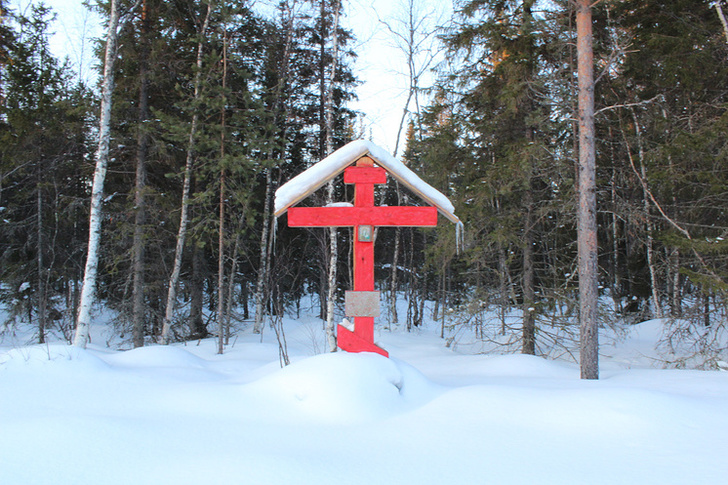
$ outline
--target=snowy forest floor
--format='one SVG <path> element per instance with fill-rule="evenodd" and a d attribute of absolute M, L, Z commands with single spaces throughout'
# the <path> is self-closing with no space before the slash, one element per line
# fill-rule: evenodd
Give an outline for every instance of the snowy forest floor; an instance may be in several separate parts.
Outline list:
<path fill-rule="evenodd" d="M 377 342 L 391 353 L 391 360 L 372 354 L 325 353 L 321 320 L 308 316 L 282 319 L 291 365 L 281 370 L 276 333 L 267 328 L 262 337 L 242 328 L 220 356 L 215 339 L 122 351 L 106 345 L 107 325 L 95 322 L 93 344 L 83 351 L 61 342 L 32 346 L 21 325 L 4 331 L 0 345 L 0 484 L 210 484 L 586 484 L 650 484 L 723 483 L 728 472 L 725 440 L 728 435 L 728 372 L 664 369 L 655 348 L 661 332 L 661 321 L 647 321 L 618 333 L 603 330 L 600 381 L 580 381 L 577 363 L 499 352 L 482 353 L 470 334 L 449 341 L 439 338 L 440 324 L 433 321 L 414 331 L 375 329 Z"/>

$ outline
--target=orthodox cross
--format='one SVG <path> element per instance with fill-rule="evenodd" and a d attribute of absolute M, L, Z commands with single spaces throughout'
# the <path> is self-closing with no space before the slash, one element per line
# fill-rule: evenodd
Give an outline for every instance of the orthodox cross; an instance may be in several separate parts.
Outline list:
<path fill-rule="evenodd" d="M 354 262 L 354 291 L 347 291 L 345 305 L 347 316 L 354 317 L 354 330 L 351 331 L 342 325 L 338 325 L 337 337 L 338 345 L 341 349 L 351 352 L 375 352 L 387 357 L 388 353 L 374 343 L 374 317 L 379 316 L 379 292 L 374 291 L 374 236 L 376 227 L 408 226 L 412 227 L 437 226 L 437 208 L 432 206 L 421 207 L 413 206 L 374 206 L 374 185 L 387 183 L 387 170 L 374 165 L 372 158 L 365 156 L 358 159 L 355 166 L 349 166 L 344 171 L 344 184 L 354 184 L 355 197 L 353 207 L 292 207 L 288 209 L 288 226 L 293 227 L 353 227 L 355 236 L 353 256 Z"/>

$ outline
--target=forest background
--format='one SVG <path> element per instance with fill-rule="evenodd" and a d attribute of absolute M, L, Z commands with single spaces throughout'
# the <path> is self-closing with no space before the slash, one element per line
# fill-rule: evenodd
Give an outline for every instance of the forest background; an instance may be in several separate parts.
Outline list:
<path fill-rule="evenodd" d="M 353 74 L 356 40 L 340 21 L 347 2 L 287 0 L 265 10 L 241 1 L 204 2 L 147 0 L 120 4 L 128 19 L 120 31 L 112 114 L 110 156 L 103 206 L 98 301 L 114 312 L 117 335 L 131 347 L 158 341 L 197 339 L 216 333 L 222 342 L 238 329 L 273 324 L 285 312 L 314 311 L 326 320 L 329 288 L 340 302 L 351 281 L 350 232 L 340 229 L 333 242 L 325 231 L 290 229 L 270 216 L 271 195 L 279 185 L 352 139 L 369 137 L 367 125 L 352 107 L 359 83 Z M 392 108 L 402 114 L 393 153 L 452 200 L 466 228 L 462 252 L 451 228 L 381 230 L 376 238 L 377 283 L 388 305 L 388 324 L 413 329 L 422 323 L 425 299 L 435 301 L 433 316 L 445 326 L 468 325 L 482 338 L 530 354 L 556 348 L 571 354 L 578 340 L 576 59 L 574 3 L 567 1 L 476 0 L 456 3 L 453 16 L 436 29 L 425 28 L 417 1 L 403 2 L 405 16 L 386 24 L 408 61 L 402 70 L 410 81 L 405 105 Z M 663 317 L 667 345 L 687 344 L 693 355 L 669 363 L 714 368 L 725 357 L 726 305 L 727 170 L 728 32 L 720 3 L 698 0 L 632 1 L 597 1 L 593 7 L 594 27 L 600 310 L 600 325 L 616 326 Z M 22 322 L 36 326 L 38 343 L 53 335 L 72 341 L 88 240 L 88 213 L 99 113 L 97 92 L 49 49 L 52 12 L 40 6 L 18 16 L 3 3 L 0 42 L 0 298 L 8 313 L 3 332 Z M 170 285 L 184 206 L 190 214 L 178 285 Z M 377 194 L 381 204 L 418 204 L 418 200 L 392 182 Z M 320 193 L 312 203 L 351 199 L 351 193 L 338 183 L 334 194 Z M 178 286 L 169 328 L 165 328 L 170 286 Z M 183 203 L 185 166 L 190 163 L 189 202 Z M 433 67 L 437 82 L 424 87 L 422 77 Z M 397 298 L 408 300 L 406 315 L 397 315 Z M 300 308 L 314 294 L 315 309 Z M 105 19 L 109 4 L 94 6 Z"/>

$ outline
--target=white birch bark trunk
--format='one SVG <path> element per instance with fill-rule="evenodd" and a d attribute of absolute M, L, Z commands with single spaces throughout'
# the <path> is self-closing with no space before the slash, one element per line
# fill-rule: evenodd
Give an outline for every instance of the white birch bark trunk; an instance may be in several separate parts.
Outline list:
<path fill-rule="evenodd" d="M 266 168 L 266 187 L 263 212 L 263 227 L 261 236 L 260 255 L 260 263 L 256 287 L 255 302 L 255 314 L 254 333 L 258 334 L 262 333 L 264 314 L 265 312 L 264 307 L 266 290 L 265 285 L 268 274 L 268 241 L 270 229 L 270 218 L 269 209 L 272 186 L 272 179 L 271 168 Z"/>
<path fill-rule="evenodd" d="M 660 302 L 658 287 L 657 274 L 654 259 L 654 226 L 650 218 L 650 205 L 646 188 L 643 183 L 643 204 L 645 212 L 646 222 L 647 240 L 646 247 L 648 267 L 650 275 L 650 279 L 652 299 L 653 315 L 656 318 L 662 318 L 663 314 Z M 640 163 L 640 171 L 643 182 L 647 180 L 644 162 L 644 151 L 641 138 L 641 131 L 638 119 L 634 110 L 630 110 L 635 124 L 635 129 L 638 147 L 638 155 Z"/>
<path fill-rule="evenodd" d="M 672 291 L 671 298 L 671 317 L 680 317 L 682 313 L 681 309 L 680 286 L 680 274 L 679 270 L 680 260 L 680 254 L 679 249 L 673 248 L 671 251 L 669 260 L 672 274 L 672 283 L 671 287 Z"/>
<path fill-rule="evenodd" d="M 114 68 L 117 52 L 117 44 L 119 31 L 129 17 L 130 12 L 121 21 L 118 0 L 111 0 L 108 31 L 106 40 L 99 123 L 98 145 L 95 157 L 96 163 L 92 187 L 89 221 L 89 230 L 87 254 L 73 346 L 85 348 L 89 340 L 89 334 L 91 314 L 91 308 L 95 298 L 97 279 L 101 230 L 103 191 L 109 156 L 111 111 L 112 103 L 112 94 L 114 87 Z M 132 11 L 140 3 L 137 2 Z"/>
<path fill-rule="evenodd" d="M 728 20 L 727 22 L 722 7 L 722 0 L 717 0 L 712 4 L 716 10 L 722 25 L 727 43 L 728 41 Z"/>
<path fill-rule="evenodd" d="M 181 206 L 180 223 L 176 244 L 173 270 L 169 280 L 165 314 L 160 339 L 162 344 L 167 344 L 169 340 L 169 334 L 175 306 L 177 287 L 181 270 L 182 258 L 188 224 L 190 191 L 195 140 L 199 116 L 196 109 L 193 114 L 188 141 L 188 146 L 186 158 Z M 208 5 L 206 16 L 200 34 L 200 39 L 198 43 L 196 63 L 197 70 L 194 82 L 194 100 L 198 100 L 200 95 L 201 74 L 203 57 L 203 39 L 208 28 L 210 15 L 212 10 L 212 1 Z"/>
<path fill-rule="evenodd" d="M 330 253 L 328 277 L 327 308 L 325 331 L 330 352 L 335 352 L 337 348 L 334 319 L 334 314 L 337 272 L 338 248 L 337 231 L 335 227 L 330 229 L 329 236 L 329 243 Z M 334 5 L 334 20 L 332 38 L 333 49 L 332 58 L 332 65 L 330 70 L 326 95 L 325 117 L 326 133 L 326 149 L 327 155 L 333 153 L 333 97 L 334 83 L 338 59 L 338 37 L 337 33 L 339 20 L 340 5 L 338 1 Z M 328 183 L 326 203 L 331 205 L 334 195 L 333 181 Z"/>
<path fill-rule="evenodd" d="M 262 332 L 265 311 L 264 307 L 266 299 L 267 287 L 266 283 L 269 276 L 270 258 L 269 241 L 271 229 L 271 214 L 269 209 L 272 189 L 272 166 L 266 169 L 266 188 L 263 209 L 263 226 L 260 245 L 260 257 L 259 270 L 256 284 L 255 301 L 255 312 L 254 333 L 258 334 Z M 288 81 L 288 67 L 293 35 L 294 10 L 296 1 L 294 0 L 290 3 L 284 2 L 286 18 L 286 39 L 281 69 L 281 75 L 276 90 L 276 96 L 274 114 L 277 118 L 281 100 L 283 87 Z"/>

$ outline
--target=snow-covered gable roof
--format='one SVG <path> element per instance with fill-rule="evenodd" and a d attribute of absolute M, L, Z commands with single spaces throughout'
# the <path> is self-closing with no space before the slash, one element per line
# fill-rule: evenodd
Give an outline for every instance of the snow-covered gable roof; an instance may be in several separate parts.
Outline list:
<path fill-rule="evenodd" d="M 438 211 L 451 221 L 457 224 L 461 221 L 454 213 L 454 207 L 448 198 L 436 189 L 425 182 L 402 163 L 395 159 L 385 150 L 369 141 L 357 140 L 349 143 L 287 182 L 277 190 L 275 195 L 274 214 L 276 218 L 286 212 L 288 208 L 298 203 L 364 156 L 368 156 L 373 159 L 375 163 L 386 170 L 390 175 L 428 203 L 436 207 Z"/>

